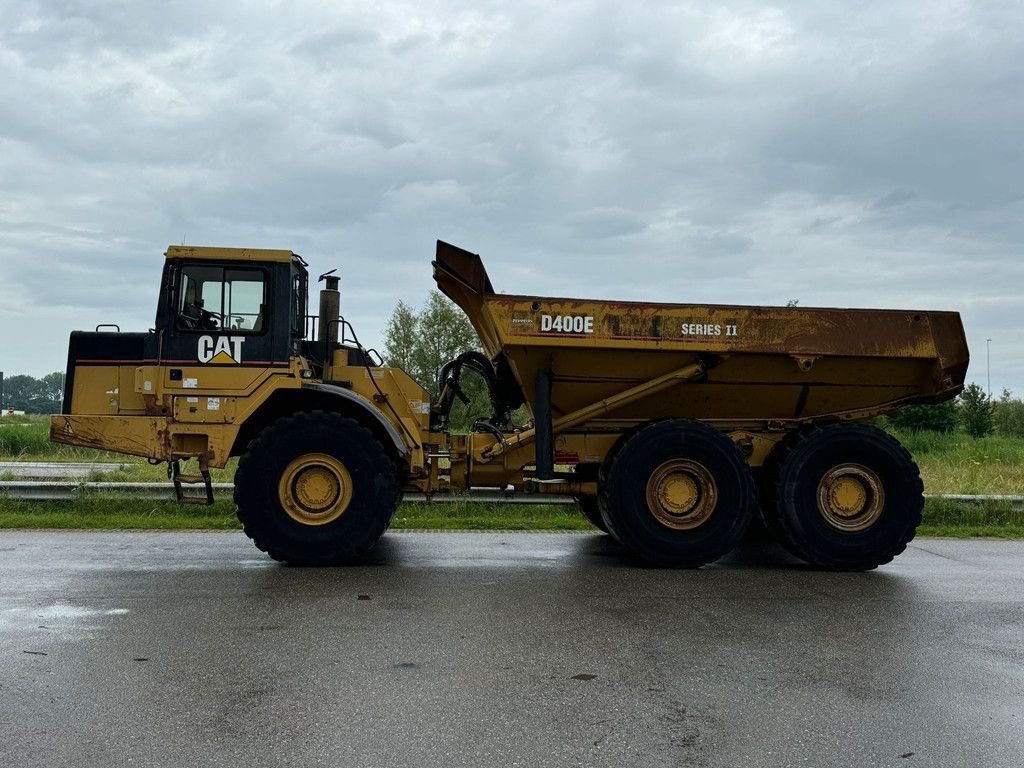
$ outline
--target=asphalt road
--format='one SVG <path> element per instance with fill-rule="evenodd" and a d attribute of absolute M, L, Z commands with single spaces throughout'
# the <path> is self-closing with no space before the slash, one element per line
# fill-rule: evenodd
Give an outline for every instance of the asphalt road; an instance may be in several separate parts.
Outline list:
<path fill-rule="evenodd" d="M 773 552 L 749 550 L 704 571 L 665 572 L 627 564 L 604 536 L 572 534 L 388 534 L 365 565 L 335 569 L 300 569 L 274 565 L 235 533 L 2 532 L 0 544 L 0 765 L 12 766 L 549 766 L 1023 766 L 1024 752 L 1024 542 L 919 540 L 893 564 L 870 574 L 819 573 Z"/>

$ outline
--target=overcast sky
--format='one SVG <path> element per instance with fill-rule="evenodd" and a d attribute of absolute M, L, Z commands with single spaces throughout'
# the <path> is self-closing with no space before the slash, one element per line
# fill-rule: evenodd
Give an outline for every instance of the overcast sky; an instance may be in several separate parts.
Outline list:
<path fill-rule="evenodd" d="M 38 375 L 64 367 L 68 331 L 109 321 L 133 331 L 152 326 L 163 252 L 170 243 L 290 248 L 306 257 L 314 274 L 339 266 L 343 311 L 368 345 L 379 345 L 386 320 L 398 299 L 419 306 L 432 284 L 430 263 L 438 237 L 482 254 L 497 291 L 664 301 L 888 307 L 962 311 L 974 360 L 968 377 L 985 385 L 985 339 L 992 338 L 992 387 L 1024 394 L 1024 139 L 1024 10 L 1019 2 L 795 2 L 791 3 L 453 2 L 98 2 L 0 0 L 0 371 Z"/>

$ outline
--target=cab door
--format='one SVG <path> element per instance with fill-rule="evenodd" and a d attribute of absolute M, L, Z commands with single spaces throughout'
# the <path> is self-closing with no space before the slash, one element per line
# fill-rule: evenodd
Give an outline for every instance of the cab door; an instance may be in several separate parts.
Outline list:
<path fill-rule="evenodd" d="M 273 312 L 274 272 L 272 266 L 249 263 L 183 260 L 173 268 L 169 311 L 165 315 L 165 338 L 162 358 L 166 388 L 244 390 L 253 385 L 269 367 L 288 367 L 288 345 L 275 344 L 274 325 L 277 319 Z"/>

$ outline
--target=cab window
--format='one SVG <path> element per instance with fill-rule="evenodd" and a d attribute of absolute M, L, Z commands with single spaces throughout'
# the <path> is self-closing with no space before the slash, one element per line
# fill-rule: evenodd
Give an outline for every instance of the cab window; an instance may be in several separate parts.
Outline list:
<path fill-rule="evenodd" d="M 182 267 L 177 314 L 177 327 L 184 330 L 211 331 L 229 331 L 233 333 L 259 333 L 263 331 L 266 323 L 266 280 L 263 272 L 257 269 L 225 267 L 191 264 Z"/>

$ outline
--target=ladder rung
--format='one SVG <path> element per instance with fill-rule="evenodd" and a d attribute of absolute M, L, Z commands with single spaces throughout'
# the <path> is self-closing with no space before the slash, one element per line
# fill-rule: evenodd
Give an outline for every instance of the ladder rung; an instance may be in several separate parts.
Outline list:
<path fill-rule="evenodd" d="M 188 496 L 182 495 L 177 499 L 178 503 L 185 504 L 199 505 L 208 506 L 210 503 L 206 496 Z"/>

